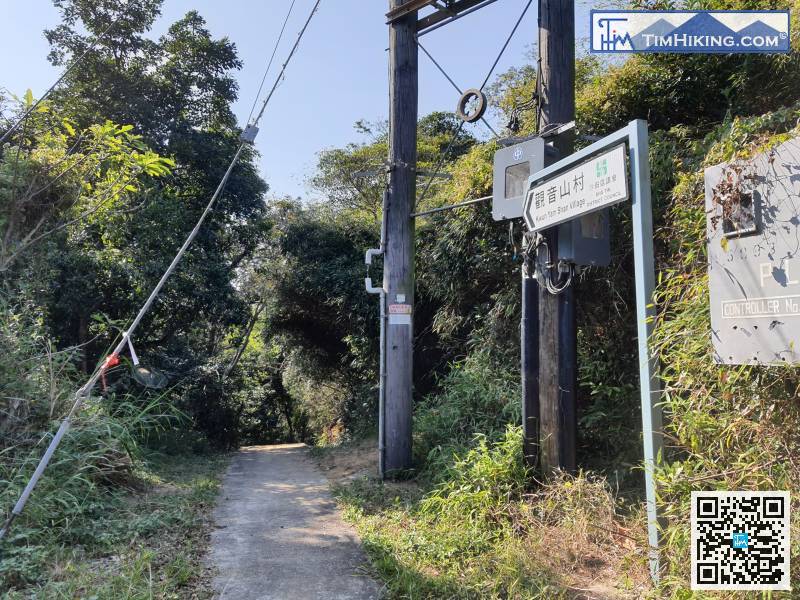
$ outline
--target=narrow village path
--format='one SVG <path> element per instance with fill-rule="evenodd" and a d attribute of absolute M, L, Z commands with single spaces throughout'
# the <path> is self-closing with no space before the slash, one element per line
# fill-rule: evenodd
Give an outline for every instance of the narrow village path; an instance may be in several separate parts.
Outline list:
<path fill-rule="evenodd" d="M 218 505 L 214 512 L 215 528 L 212 534 L 209 562 L 215 573 L 212 587 L 222 600 L 303 600 L 307 599 L 344 600 L 364 600 L 378 598 L 380 585 L 365 574 L 366 559 L 356 533 L 344 522 L 329 492 L 327 481 L 309 457 L 307 446 L 300 444 L 244 448 L 235 455 L 225 477 Z"/>

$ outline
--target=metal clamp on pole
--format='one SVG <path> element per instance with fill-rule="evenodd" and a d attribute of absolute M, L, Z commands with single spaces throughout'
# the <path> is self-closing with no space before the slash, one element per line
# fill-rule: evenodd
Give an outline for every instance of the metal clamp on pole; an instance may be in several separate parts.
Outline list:
<path fill-rule="evenodd" d="M 369 268 L 372 263 L 372 258 L 383 254 L 383 248 L 379 248 L 377 249 L 367 249 L 365 257 L 365 264 L 367 267 L 367 275 L 365 278 L 365 284 L 367 293 L 373 294 L 384 293 L 384 287 L 373 287 L 372 280 L 369 274 Z"/>

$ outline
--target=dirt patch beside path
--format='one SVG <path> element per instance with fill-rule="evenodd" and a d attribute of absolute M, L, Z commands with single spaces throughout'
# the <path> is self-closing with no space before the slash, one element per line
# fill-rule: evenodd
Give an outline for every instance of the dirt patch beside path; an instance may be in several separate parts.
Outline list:
<path fill-rule="evenodd" d="M 312 458 L 332 484 L 344 484 L 352 480 L 362 477 L 378 477 L 378 452 L 376 439 L 370 438 L 361 440 L 346 442 L 341 445 L 316 449 L 312 453 Z"/>

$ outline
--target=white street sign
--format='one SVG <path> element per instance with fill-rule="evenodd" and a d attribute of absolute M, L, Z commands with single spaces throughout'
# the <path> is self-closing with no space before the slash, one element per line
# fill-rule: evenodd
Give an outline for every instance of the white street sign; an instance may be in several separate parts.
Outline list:
<path fill-rule="evenodd" d="M 591 159 L 536 186 L 529 189 L 524 204 L 524 217 L 529 230 L 536 231 L 548 228 L 628 199 L 629 195 L 625 150 L 625 145 L 620 145 Z"/>

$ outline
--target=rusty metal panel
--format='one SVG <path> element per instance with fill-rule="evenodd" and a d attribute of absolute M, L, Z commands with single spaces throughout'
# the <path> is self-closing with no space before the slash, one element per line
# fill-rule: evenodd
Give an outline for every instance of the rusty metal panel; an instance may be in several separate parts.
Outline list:
<path fill-rule="evenodd" d="M 800 138 L 795 138 L 748 160 L 713 166 L 705 170 L 705 201 L 707 224 L 711 326 L 715 361 L 726 364 L 800 364 Z"/>

